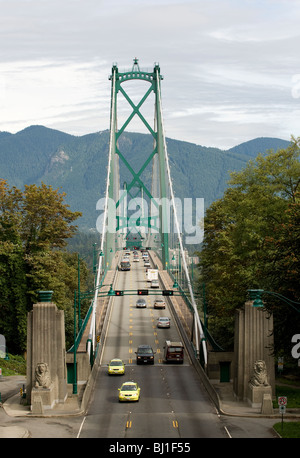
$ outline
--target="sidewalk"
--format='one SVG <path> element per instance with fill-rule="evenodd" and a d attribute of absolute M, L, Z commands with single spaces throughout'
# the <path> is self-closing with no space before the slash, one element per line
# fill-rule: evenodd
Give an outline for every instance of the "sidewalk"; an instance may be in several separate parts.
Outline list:
<path fill-rule="evenodd" d="M 6 412 L 6 409 L 4 409 L 4 405 L 17 396 L 19 403 L 20 401 L 20 389 L 23 388 L 23 384 L 25 384 L 25 377 L 21 376 L 0 376 L 0 413 L 2 409 Z M 18 426 L 6 425 L 0 420 L 0 439 L 5 438 L 25 438 L 30 437 L 29 431 L 25 428 Z"/>
<path fill-rule="evenodd" d="M 46 410 L 43 415 L 33 415 L 31 412 L 30 406 L 22 404 L 22 400 L 20 390 L 26 383 L 26 378 L 23 376 L 2 376 L 0 379 L 0 389 L 1 397 L 0 408 L 8 417 L 23 417 L 34 416 L 43 418 L 52 417 L 56 417 L 77 415 L 81 415 L 82 413 L 78 399 L 78 396 L 73 395 L 69 396 L 64 404 L 58 404 L 52 409 L 48 411 Z M 6 425 L 2 414 L 0 417 L 0 438 L 21 438 L 30 437 L 30 434 L 28 430 L 19 426 Z"/>
<path fill-rule="evenodd" d="M 0 378 L 0 390 L 2 403 L 0 403 L 0 414 L 2 409 L 8 417 L 21 417 L 34 416 L 31 412 L 30 407 L 21 404 L 20 389 L 26 381 L 25 377 L 19 376 L 9 376 Z M 246 402 L 239 402 L 234 400 L 231 383 L 212 383 L 220 399 L 220 413 L 224 415 L 233 416 L 260 418 L 274 418 L 274 423 L 276 423 L 277 419 L 281 419 L 281 414 L 279 414 L 279 409 L 274 409 L 274 415 L 264 416 L 260 413 L 260 409 L 251 408 Z M 70 395 L 64 404 L 57 405 L 55 408 L 45 412 L 44 415 L 38 415 L 42 418 L 81 415 L 83 414 L 78 397 Z M 31 437 L 28 430 L 19 426 L 5 425 L 2 414 L 0 417 L 0 438 L 20 438 Z M 284 416 L 285 420 L 300 420 L 300 409 L 287 409 L 286 414 Z"/>
<path fill-rule="evenodd" d="M 220 405 L 221 413 L 225 415 L 234 416 L 249 417 L 270 418 L 274 418 L 275 422 L 279 418 L 280 420 L 282 416 L 279 412 L 279 408 L 273 408 L 273 415 L 261 415 L 261 408 L 252 408 L 247 401 L 243 402 L 235 400 L 233 393 L 232 383 L 213 382 L 212 384 L 219 397 L 220 401 Z M 284 415 L 284 419 L 296 420 L 300 420 L 300 409 L 289 409 L 288 406 Z"/>

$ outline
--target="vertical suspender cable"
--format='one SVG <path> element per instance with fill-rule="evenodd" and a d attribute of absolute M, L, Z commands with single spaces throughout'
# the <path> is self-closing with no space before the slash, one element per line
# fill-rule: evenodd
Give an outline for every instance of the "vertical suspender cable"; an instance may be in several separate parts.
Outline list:
<path fill-rule="evenodd" d="M 188 284 L 188 288 L 190 293 L 192 305 L 194 310 L 195 324 L 197 330 L 197 326 L 198 327 L 202 344 L 205 366 L 207 366 L 207 351 L 205 339 L 201 323 L 197 309 L 191 284 L 187 266 L 183 248 L 181 234 L 178 221 L 174 195 L 169 164 L 167 151 L 167 147 L 165 138 L 163 120 L 161 99 L 160 84 L 160 79 L 158 69 L 156 69 L 157 90 L 158 94 L 160 116 L 161 126 L 163 134 L 165 157 L 168 178 L 170 189 L 171 196 L 173 207 L 175 222 L 179 240 L 181 254 L 184 268 Z M 198 332 L 196 332 L 196 347 L 198 353 L 199 351 Z"/>

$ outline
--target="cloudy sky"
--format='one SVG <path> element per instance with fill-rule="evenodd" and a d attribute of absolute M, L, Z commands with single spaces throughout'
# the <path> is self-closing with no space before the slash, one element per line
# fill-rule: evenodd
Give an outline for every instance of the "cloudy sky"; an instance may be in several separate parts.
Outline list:
<path fill-rule="evenodd" d="M 109 77 L 113 63 L 117 63 L 120 71 L 131 69 L 134 56 L 138 58 L 141 69 L 152 71 L 155 62 L 159 62 L 164 79 L 162 83 L 162 97 L 166 136 L 176 139 L 226 149 L 256 137 L 275 137 L 289 140 L 292 135 L 299 137 L 300 101 L 300 0 L 0 0 L 0 130 L 15 133 L 30 125 L 37 124 L 78 135 L 109 129 L 110 85 Z"/>

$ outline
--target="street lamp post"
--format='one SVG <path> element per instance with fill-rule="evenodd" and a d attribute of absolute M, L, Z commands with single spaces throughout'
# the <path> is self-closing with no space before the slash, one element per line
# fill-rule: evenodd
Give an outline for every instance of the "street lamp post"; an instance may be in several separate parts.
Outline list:
<path fill-rule="evenodd" d="M 93 246 L 93 264 L 94 282 L 95 286 L 96 284 L 97 275 L 98 257 L 104 257 L 104 255 L 101 249 L 97 250 L 96 247 L 97 243 L 94 243 Z"/>
<path fill-rule="evenodd" d="M 264 289 L 250 289 L 246 291 L 249 293 L 250 299 L 254 301 L 253 303 L 253 307 L 263 307 L 264 305 L 261 297 L 263 293 L 264 294 L 268 294 L 278 298 L 286 303 L 296 310 L 299 314 L 300 312 L 300 308 L 295 307 L 295 305 L 300 305 L 300 303 L 295 301 L 293 301 L 278 293 L 262 290 Z"/>
<path fill-rule="evenodd" d="M 73 377 L 73 394 L 77 394 L 77 371 L 76 352 L 77 351 L 76 344 L 76 335 L 77 337 L 76 328 L 76 291 L 74 291 L 74 359 L 73 372 L 74 370 Z"/>
<path fill-rule="evenodd" d="M 80 285 L 80 256 L 78 253 L 78 316 L 79 330 L 81 326 L 81 302 Z"/>
<path fill-rule="evenodd" d="M 261 297 L 261 296 L 264 291 L 265 290 L 259 289 L 250 289 L 246 291 L 249 293 L 250 300 L 253 301 L 253 307 L 263 307 L 263 303 Z"/>

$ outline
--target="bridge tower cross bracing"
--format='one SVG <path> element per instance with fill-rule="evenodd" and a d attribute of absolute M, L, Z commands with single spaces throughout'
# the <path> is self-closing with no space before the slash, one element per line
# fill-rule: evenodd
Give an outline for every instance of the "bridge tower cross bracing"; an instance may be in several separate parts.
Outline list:
<path fill-rule="evenodd" d="M 138 59 L 134 58 L 132 69 L 128 71 L 120 72 L 116 64 L 113 65 L 110 78 L 112 82 L 111 105 L 111 152 L 109 194 L 109 199 L 115 199 L 117 212 L 116 235 L 120 231 L 126 236 L 133 231 L 133 224 L 149 234 L 152 230 L 158 234 L 161 245 L 161 256 L 164 267 L 169 261 L 169 246 L 167 220 L 167 208 L 166 199 L 168 195 L 167 176 L 166 172 L 164 143 L 161 114 L 160 82 L 163 78 L 160 73 L 160 67 L 156 63 L 152 72 L 140 70 Z M 141 151 L 143 162 L 136 171 L 136 165 L 130 163 L 130 158 L 122 151 L 120 146 L 122 135 L 136 116 L 138 117 L 146 131 L 151 134 L 153 141 L 153 148 L 149 152 Z M 142 195 L 142 202 L 147 199 L 150 207 L 157 209 L 157 218 L 146 213 L 146 217 L 142 216 L 136 221 L 129 217 L 126 208 L 124 217 L 124 199 L 128 196 L 138 201 L 138 195 Z M 142 176 L 154 160 L 158 160 L 159 186 L 159 195 L 153 195 L 151 187 Z M 138 102 L 134 101 L 126 86 L 129 81 L 139 81 L 147 83 L 143 89 L 145 90 Z M 131 112 L 120 127 L 118 127 L 118 108 L 120 96 L 123 96 L 131 108 Z M 150 123 L 142 113 L 143 104 L 154 94 L 154 126 Z M 120 178 L 116 169 L 121 162 L 131 180 L 126 183 L 126 192 L 117 194 L 120 183 Z M 112 234 L 107 239 L 107 250 L 115 249 Z M 138 193 L 133 196 L 134 188 L 138 188 Z M 158 178 L 152 176 L 152 180 Z"/>
<path fill-rule="evenodd" d="M 115 251 L 124 247 L 124 238 L 127 245 L 128 235 L 135 231 L 141 235 L 143 230 L 147 233 L 145 246 L 151 246 L 159 252 L 164 270 L 169 266 L 170 225 L 170 209 L 167 202 L 171 202 L 172 207 L 175 233 L 178 238 L 178 244 L 187 286 L 194 311 L 194 319 L 196 350 L 200 353 L 200 341 L 203 349 L 205 365 L 207 361 L 207 353 L 205 340 L 201 322 L 198 313 L 185 256 L 181 232 L 176 212 L 175 200 L 171 177 L 163 122 L 161 96 L 161 82 L 163 78 L 160 72 L 159 64 L 155 62 L 153 71 L 144 71 L 140 69 L 138 59 L 134 58 L 132 70 L 120 72 L 116 63 L 112 65 L 111 85 L 110 141 L 106 189 L 106 197 L 101 244 L 101 252 L 105 253 L 105 260 L 108 268 L 111 264 Z M 122 135 L 130 124 L 137 116 L 143 126 L 152 137 L 153 145 L 149 152 L 141 151 L 140 158 L 143 162 L 139 165 L 130 163 L 130 154 L 126 154 L 122 149 Z M 127 195 L 139 204 L 138 195 L 142 195 L 142 203 L 146 197 L 150 203 L 151 214 L 144 215 L 143 211 L 136 220 L 128 216 Z M 147 89 L 138 101 L 128 92 L 127 83 L 141 81 L 147 83 Z M 153 128 L 141 112 L 145 102 L 149 100 L 150 96 L 154 97 L 154 123 Z M 118 114 L 119 99 L 122 95 L 132 111 L 118 127 Z M 152 163 L 152 182 L 150 187 L 145 177 L 144 172 Z M 120 183 L 121 167 L 127 172 L 126 182 Z M 95 309 L 99 277 L 99 273 L 103 267 L 99 264 L 94 303 Z M 90 336 L 94 332 L 92 323 Z"/>

